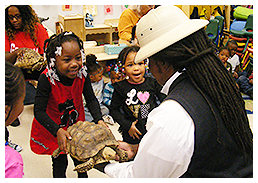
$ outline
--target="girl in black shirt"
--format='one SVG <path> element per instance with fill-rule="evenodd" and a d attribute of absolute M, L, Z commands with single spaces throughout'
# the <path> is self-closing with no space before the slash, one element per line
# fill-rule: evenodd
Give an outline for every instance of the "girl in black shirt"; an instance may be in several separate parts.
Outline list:
<path fill-rule="evenodd" d="M 127 142 L 131 144 L 138 144 L 143 136 L 147 132 L 145 125 L 146 125 L 147 117 L 153 108 L 157 107 L 157 99 L 161 102 L 164 98 L 166 96 L 160 93 L 161 87 L 154 78 L 144 77 L 145 71 L 145 66 L 144 61 L 137 64 L 134 63 L 134 59 L 136 54 L 139 49 L 139 46 L 131 46 L 123 49 L 120 53 L 118 58 L 121 62 L 123 66 L 124 72 L 126 79 L 114 84 L 114 92 L 112 98 L 110 109 L 110 112 L 113 118 L 119 123 L 123 138 L 123 141 Z"/>

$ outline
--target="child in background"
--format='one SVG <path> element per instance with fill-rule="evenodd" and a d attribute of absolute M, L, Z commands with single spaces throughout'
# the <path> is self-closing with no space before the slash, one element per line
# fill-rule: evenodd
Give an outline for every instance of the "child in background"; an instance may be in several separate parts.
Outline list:
<path fill-rule="evenodd" d="M 230 49 L 231 55 L 231 56 L 228 60 L 228 61 L 232 66 L 232 71 L 233 77 L 237 79 L 238 78 L 238 74 L 240 65 L 239 57 L 236 53 L 236 51 L 238 47 L 237 42 L 233 40 L 230 40 L 227 44 L 226 46 Z"/>
<path fill-rule="evenodd" d="M 244 71 L 239 74 L 239 79 L 238 77 L 237 82 L 240 88 L 240 91 L 250 96 L 253 101 L 253 71 L 249 77 L 248 74 L 246 71 Z"/>
<path fill-rule="evenodd" d="M 24 105 L 23 103 L 25 96 L 25 82 L 24 77 L 20 69 L 7 62 L 5 62 L 5 127 L 9 126 L 21 113 L 23 110 Z M 8 141 L 5 141 L 5 178 L 22 178 L 23 174 L 23 161 L 21 155 L 15 150 L 9 146 L 8 145 Z"/>
<path fill-rule="evenodd" d="M 137 64 L 134 63 L 134 59 L 136 54 L 139 49 L 137 45 L 124 48 L 119 54 L 118 59 L 123 64 L 124 72 L 127 77 L 127 79 L 113 84 L 114 88 L 114 92 L 112 98 L 110 109 L 111 115 L 120 126 L 120 131 L 122 132 L 123 140 L 124 141 L 131 144 L 138 144 L 145 133 L 147 132 L 145 127 L 147 119 L 149 113 L 153 108 L 157 107 L 156 97 L 161 101 L 164 99 L 165 95 L 160 93 L 161 87 L 154 78 L 144 77 L 145 71 L 145 66 L 144 61 Z"/>
<path fill-rule="evenodd" d="M 230 73 L 232 73 L 232 65 L 228 62 L 227 61 L 231 54 L 229 48 L 227 47 L 221 47 L 219 50 L 218 56 L 222 62 L 223 64 Z"/>
<path fill-rule="evenodd" d="M 110 73 L 110 77 L 111 81 L 106 84 L 104 89 L 103 100 L 104 104 L 108 106 L 110 106 L 111 102 L 114 89 L 113 84 L 122 80 L 123 80 L 122 75 L 119 71 L 115 71 L 115 67 L 117 66 L 115 66 L 111 68 Z"/>
<path fill-rule="evenodd" d="M 34 112 L 35 117 L 32 124 L 30 145 L 33 152 L 40 155 L 52 155 L 53 151 L 59 147 L 64 153 L 60 154 L 56 159 L 52 157 L 53 175 L 54 178 L 60 177 L 66 177 L 66 170 L 68 163 L 67 157 L 66 140 L 70 140 L 72 138 L 66 130 L 70 126 L 78 121 L 85 121 L 85 116 L 82 97 L 83 94 L 88 105 L 88 107 L 96 123 L 105 125 L 101 115 L 99 104 L 93 92 L 89 76 L 86 71 L 87 69 L 81 64 L 85 60 L 85 56 L 83 46 L 83 42 L 73 32 L 64 32 L 60 34 L 52 36 L 46 40 L 44 45 L 45 55 L 48 63 L 47 67 L 40 76 L 36 95 L 35 99 Z M 78 177 L 83 178 L 88 177 L 87 172 L 83 173 L 78 173 Z M 71 156 L 75 166 L 82 163 Z"/>
<path fill-rule="evenodd" d="M 97 63 L 97 58 L 95 55 L 91 54 L 90 54 L 86 56 L 86 64 L 91 82 L 91 84 L 93 91 L 95 95 L 98 100 L 103 118 L 105 120 L 104 116 L 108 115 L 109 114 L 109 110 L 103 103 L 104 82 L 103 77 L 103 67 Z M 85 115 L 86 121 L 92 121 L 93 119 L 91 114 L 87 106 L 87 102 L 86 101 L 86 106 L 84 107 L 85 111 Z"/>

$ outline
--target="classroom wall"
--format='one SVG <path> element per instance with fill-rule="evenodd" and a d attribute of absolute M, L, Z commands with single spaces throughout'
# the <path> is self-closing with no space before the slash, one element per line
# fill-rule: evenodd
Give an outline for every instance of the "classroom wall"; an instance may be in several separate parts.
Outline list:
<path fill-rule="evenodd" d="M 62 11 L 62 5 L 32 5 L 32 7 L 35 11 L 38 16 L 46 18 L 49 17 L 49 20 L 45 22 L 45 25 L 49 28 L 55 33 L 56 31 L 55 26 L 55 22 L 59 21 L 58 20 L 58 14 L 64 15 L 75 14 L 79 14 L 83 15 L 83 5 L 72 5 L 72 10 L 70 11 Z M 120 5 L 113 5 L 113 14 L 111 15 L 105 15 L 104 12 L 104 5 L 97 5 L 97 13 L 99 13 L 95 16 L 94 17 L 93 24 L 100 24 L 104 23 L 105 19 L 114 19 L 119 18 L 122 12 L 122 6 Z"/>

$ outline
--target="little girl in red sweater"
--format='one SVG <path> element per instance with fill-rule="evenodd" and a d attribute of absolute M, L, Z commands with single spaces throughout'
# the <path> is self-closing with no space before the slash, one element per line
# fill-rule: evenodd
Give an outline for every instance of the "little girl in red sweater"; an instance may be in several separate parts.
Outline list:
<path fill-rule="evenodd" d="M 46 40 L 44 46 L 45 54 L 48 64 L 46 70 L 40 75 L 38 84 L 37 93 L 35 99 L 34 111 L 35 117 L 32 124 L 31 137 L 30 143 L 32 151 L 37 154 L 43 154 L 52 155 L 53 151 L 59 147 L 62 151 L 63 150 L 66 154 L 62 154 L 56 159 L 52 157 L 53 165 L 53 177 L 65 177 L 65 174 L 68 162 L 67 157 L 66 140 L 71 138 L 70 134 L 65 130 L 71 125 L 79 121 L 84 121 L 85 118 L 82 94 L 84 95 L 88 107 L 94 119 L 95 123 L 100 123 L 105 124 L 102 119 L 99 104 L 92 90 L 90 79 L 86 71 L 87 70 L 83 63 L 85 60 L 85 56 L 83 48 L 83 43 L 76 35 L 71 32 L 64 32 L 60 34 L 51 36 L 50 39 Z M 85 173 L 78 173 L 78 177 L 87 177 L 87 172 Z M 73 157 L 74 165 L 77 165 L 81 163 Z"/>

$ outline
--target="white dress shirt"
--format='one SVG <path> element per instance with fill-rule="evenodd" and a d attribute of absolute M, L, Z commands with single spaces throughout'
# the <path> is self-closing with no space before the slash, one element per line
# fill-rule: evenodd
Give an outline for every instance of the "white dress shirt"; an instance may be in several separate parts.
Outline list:
<path fill-rule="evenodd" d="M 180 104 L 173 100 L 167 100 L 162 103 L 149 114 L 146 126 L 147 132 L 142 139 L 139 145 L 139 148 L 134 160 L 129 162 L 108 164 L 104 169 L 105 173 L 111 177 L 118 178 L 130 178 L 165 177 L 163 178 L 172 177 L 179 177 L 187 171 L 194 149 L 194 124 L 191 117 L 189 115 Z M 169 87 L 180 74 L 181 73 L 175 73 L 166 83 L 162 89 L 163 94 L 168 94 L 169 90 Z"/>

